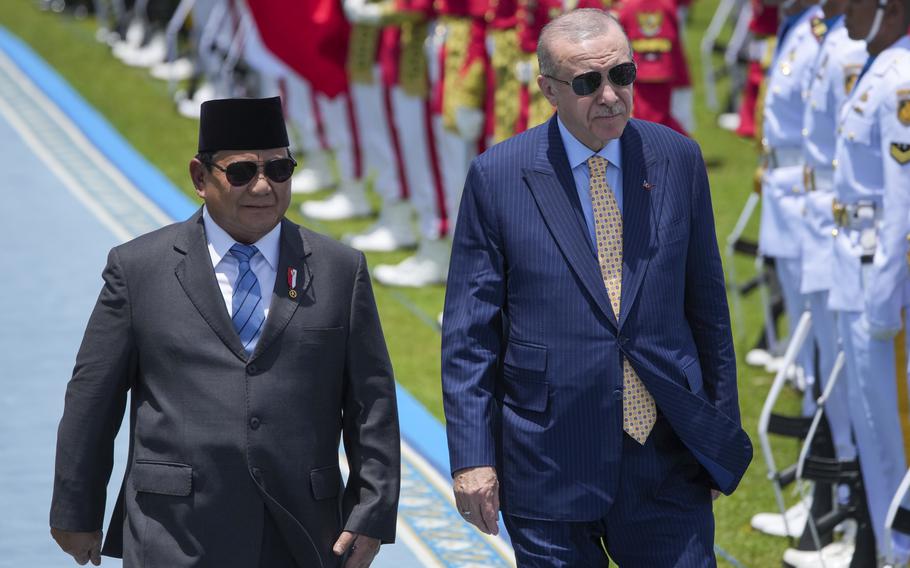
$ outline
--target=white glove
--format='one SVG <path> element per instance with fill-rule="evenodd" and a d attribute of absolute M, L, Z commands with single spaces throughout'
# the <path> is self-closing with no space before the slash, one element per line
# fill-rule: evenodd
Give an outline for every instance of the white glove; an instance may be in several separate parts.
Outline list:
<path fill-rule="evenodd" d="M 455 109 L 455 122 L 459 135 L 467 141 L 475 141 L 479 139 L 483 131 L 484 121 L 485 116 L 483 110 L 464 107 L 459 107 Z"/>
<path fill-rule="evenodd" d="M 357 24 L 378 24 L 383 15 L 381 5 L 377 3 L 369 3 L 365 0 L 344 0 L 343 7 L 346 16 L 349 22 Z"/>
<path fill-rule="evenodd" d="M 881 324 L 877 322 L 870 322 L 864 313 L 860 322 L 863 328 L 867 330 L 871 338 L 880 341 L 891 341 L 900 331 L 900 327 L 895 328 L 893 325 Z"/>

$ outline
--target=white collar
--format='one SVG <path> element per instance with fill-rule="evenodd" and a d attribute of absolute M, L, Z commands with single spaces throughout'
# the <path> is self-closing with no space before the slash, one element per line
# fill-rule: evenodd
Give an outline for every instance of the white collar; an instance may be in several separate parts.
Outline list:
<path fill-rule="evenodd" d="M 207 242 L 213 266 L 217 266 L 229 252 L 231 248 L 237 241 L 215 222 L 205 206 L 203 206 L 203 218 Z M 280 242 L 281 223 L 279 222 L 273 229 L 253 244 L 268 263 L 272 270 L 277 270 Z"/>
<path fill-rule="evenodd" d="M 573 170 L 578 166 L 585 162 L 595 153 L 575 137 L 565 126 L 557 114 L 557 122 L 562 140 L 568 159 L 570 166 Z M 619 139 L 614 139 L 609 141 L 595 154 L 608 160 L 609 164 L 617 168 L 621 169 L 621 145 Z"/>

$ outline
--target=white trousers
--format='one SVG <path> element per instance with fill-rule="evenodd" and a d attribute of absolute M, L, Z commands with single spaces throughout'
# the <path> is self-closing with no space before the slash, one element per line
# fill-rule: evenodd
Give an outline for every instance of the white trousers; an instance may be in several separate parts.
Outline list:
<path fill-rule="evenodd" d="M 879 554 L 886 554 L 893 544 L 885 541 L 884 528 L 887 509 L 907 468 L 897 400 L 897 380 L 906 381 L 906 368 L 899 374 L 895 364 L 895 340 L 880 341 L 870 337 L 861 312 L 841 311 L 837 313 L 837 323 L 845 354 L 850 417 L 860 459 L 867 500 Z M 898 561 L 906 561 L 910 555 L 910 537 L 894 532 L 893 549 Z"/>
<path fill-rule="evenodd" d="M 402 179 L 399 171 L 400 155 L 396 155 L 396 150 L 392 130 L 394 126 L 386 101 L 385 87 L 381 84 L 380 69 L 377 65 L 373 68 L 373 84 L 351 82 L 351 92 L 353 99 L 360 144 L 363 154 L 363 162 L 366 169 L 365 177 L 374 176 L 374 188 L 384 203 L 395 203 L 407 197 L 407 192 L 403 190 Z"/>

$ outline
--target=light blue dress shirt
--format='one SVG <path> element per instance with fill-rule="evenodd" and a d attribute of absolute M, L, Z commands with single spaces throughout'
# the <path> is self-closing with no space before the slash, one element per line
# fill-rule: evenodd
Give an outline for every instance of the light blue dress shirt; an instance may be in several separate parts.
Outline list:
<path fill-rule="evenodd" d="M 557 121 L 562 141 L 565 148 L 575 183 L 576 189 L 592 244 L 596 247 L 596 240 L 593 216 L 593 208 L 589 192 L 590 176 L 587 160 L 595 154 L 604 158 L 609 162 L 606 173 L 607 182 L 613 191 L 620 213 L 623 211 L 621 158 L 621 145 L 619 139 L 610 140 L 599 152 L 594 152 L 571 134 L 557 115 Z"/>

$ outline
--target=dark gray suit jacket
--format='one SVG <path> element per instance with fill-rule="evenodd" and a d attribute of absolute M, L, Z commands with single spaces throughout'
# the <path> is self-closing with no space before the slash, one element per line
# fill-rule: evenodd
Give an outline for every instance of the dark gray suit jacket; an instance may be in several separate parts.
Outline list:
<path fill-rule="evenodd" d="M 400 476 L 399 433 L 392 371 L 363 254 L 283 219 L 278 273 L 268 318 L 254 353 L 248 358 L 232 325 L 214 275 L 200 210 L 190 220 L 160 229 L 112 249 L 103 275 L 104 285 L 89 322 L 66 395 L 65 411 L 59 427 L 51 526 L 87 532 L 101 528 L 114 441 L 131 391 L 129 464 L 102 553 L 124 558 L 124 566 L 246 568 L 257 565 L 265 509 L 272 515 L 301 568 L 339 565 L 330 548 L 342 528 L 390 542 L 394 540 Z M 344 487 L 338 464 L 338 446 L 342 434 L 351 473 Z M 288 269 L 298 270 L 296 294 L 289 292 Z"/>

